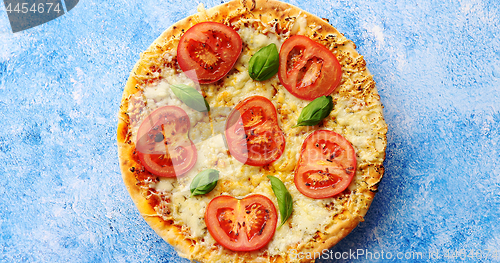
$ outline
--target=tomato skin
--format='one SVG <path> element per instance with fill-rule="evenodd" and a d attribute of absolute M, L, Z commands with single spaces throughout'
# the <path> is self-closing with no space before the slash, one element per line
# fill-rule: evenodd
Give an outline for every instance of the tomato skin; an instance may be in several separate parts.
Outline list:
<path fill-rule="evenodd" d="M 233 197 L 225 195 L 214 198 L 207 206 L 205 216 L 205 222 L 209 232 L 214 239 L 222 246 L 233 251 L 252 251 L 257 250 L 267 245 L 275 233 L 277 222 L 277 211 L 272 201 L 263 195 L 254 194 L 241 199 L 237 199 Z"/>
<path fill-rule="evenodd" d="M 279 57 L 280 61 L 279 66 L 278 76 L 281 83 L 288 91 L 298 98 L 311 101 L 318 97 L 331 94 L 340 84 L 342 77 L 342 71 L 341 66 L 334 54 L 324 46 L 304 36 L 297 35 L 291 37 L 285 41 L 281 47 Z"/>
<path fill-rule="evenodd" d="M 284 135 L 278 124 L 277 114 L 276 109 L 270 100 L 261 96 L 252 96 L 240 102 L 230 114 L 226 123 L 225 132 L 229 150 L 233 157 L 242 163 L 254 166 L 262 166 L 271 163 L 280 158 L 284 150 L 286 142 Z"/>
<path fill-rule="evenodd" d="M 357 164 L 355 152 L 350 142 L 341 135 L 329 130 L 317 130 L 309 135 L 304 141 L 302 146 L 300 158 L 295 171 L 294 181 L 297 188 L 300 192 L 306 196 L 317 199 L 332 197 L 342 192 L 349 186 L 356 171 Z"/>
<path fill-rule="evenodd" d="M 231 28 L 223 24 L 214 22 L 203 22 L 193 26 L 184 33 L 179 42 L 177 50 L 177 58 L 179 66 L 185 73 L 190 78 L 194 81 L 202 84 L 206 84 L 218 81 L 226 75 L 232 68 L 236 62 L 242 50 L 242 40 L 238 33 Z"/>
<path fill-rule="evenodd" d="M 183 175 L 191 169 L 195 164 L 197 160 L 197 153 L 196 148 L 188 136 L 190 125 L 190 121 L 188 116 L 185 111 L 178 107 L 174 106 L 165 106 L 157 109 L 146 117 L 139 128 L 137 135 L 136 150 L 142 165 L 150 172 L 158 176 L 167 177 L 174 177 Z"/>

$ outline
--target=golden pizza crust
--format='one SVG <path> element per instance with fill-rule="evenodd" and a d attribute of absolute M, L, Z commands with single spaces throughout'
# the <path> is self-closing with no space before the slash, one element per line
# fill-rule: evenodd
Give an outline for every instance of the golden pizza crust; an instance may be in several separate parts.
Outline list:
<path fill-rule="evenodd" d="M 291 5 L 273 0 L 233 1 L 196 14 L 179 21 L 169 28 L 144 52 L 132 71 L 125 87 L 119 112 L 118 133 L 117 137 L 120 163 L 124 183 L 139 211 L 149 225 L 165 240 L 172 245 L 181 256 L 203 262 L 292 262 L 299 261 L 290 254 L 292 249 L 301 252 L 308 252 L 317 257 L 318 253 L 333 246 L 346 236 L 362 221 L 371 203 L 383 174 L 382 162 L 385 157 L 386 129 L 382 114 L 380 100 L 373 80 L 367 69 L 364 59 L 355 50 L 355 45 L 324 20 Z M 350 71 L 363 75 L 360 81 L 352 84 L 357 89 L 356 94 L 366 103 L 380 108 L 379 136 L 383 143 L 383 150 L 372 163 L 363 164 L 358 170 L 362 171 L 363 177 L 356 182 L 356 197 L 349 199 L 355 201 L 344 202 L 344 206 L 327 228 L 319 230 L 313 240 L 297 247 L 290 247 L 287 252 L 288 256 L 275 255 L 271 257 L 263 249 L 252 252 L 232 252 L 220 246 L 208 248 L 197 244 L 196 240 L 188 237 L 182 227 L 174 224 L 174 220 L 166 220 L 154 209 L 160 202 L 157 196 L 151 194 L 143 184 L 143 178 L 154 177 L 144 170 L 135 153 L 135 146 L 132 138 L 131 125 L 138 120 L 129 117 L 129 103 L 140 90 L 142 86 L 160 78 L 161 68 L 177 66 L 164 53 L 175 48 L 182 33 L 199 22 L 210 21 L 221 22 L 227 25 L 241 18 L 255 18 L 272 25 L 277 32 L 287 32 L 291 35 L 301 33 L 324 45 L 335 53 L 345 72 Z M 294 27 L 295 18 L 305 14 L 307 22 L 307 29 Z M 354 94 L 352 90 L 340 89 L 336 92 L 350 96 Z"/>

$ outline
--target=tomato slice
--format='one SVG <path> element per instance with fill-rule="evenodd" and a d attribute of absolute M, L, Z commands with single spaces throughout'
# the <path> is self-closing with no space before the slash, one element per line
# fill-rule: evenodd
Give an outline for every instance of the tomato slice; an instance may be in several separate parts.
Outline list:
<path fill-rule="evenodd" d="M 208 204 L 205 215 L 205 221 L 209 232 L 214 239 L 221 245 L 228 249 L 235 251 L 250 251 L 257 250 L 263 247 L 268 243 L 275 233 L 277 222 L 277 214 L 276 209 L 271 200 L 262 195 L 254 194 L 241 199 L 237 199 L 230 196 L 219 196 L 215 198 Z"/>
<path fill-rule="evenodd" d="M 173 177 L 183 175 L 193 167 L 197 159 L 197 152 L 195 146 L 189 138 L 188 134 L 190 127 L 190 120 L 185 111 L 178 107 L 174 106 L 164 106 L 153 111 L 142 123 L 138 130 L 136 148 L 140 160 L 147 170 L 153 174 L 165 177 Z"/>
<path fill-rule="evenodd" d="M 302 146 L 301 155 L 295 173 L 294 181 L 297 188 L 300 192 L 306 196 L 317 199 L 325 198 L 334 196 L 345 190 L 349 185 L 356 171 L 356 154 L 351 144 L 342 136 L 332 131 L 324 130 L 319 130 L 310 134 L 305 140 Z"/>
<path fill-rule="evenodd" d="M 178 45 L 177 54 L 178 64 L 188 77 L 197 82 L 204 84 L 211 83 L 219 80 L 227 74 L 232 68 L 236 62 L 242 50 L 242 40 L 238 33 L 231 28 L 223 24 L 214 22 L 203 22 L 193 26 L 183 34 Z"/>
<path fill-rule="evenodd" d="M 322 45 L 304 36 L 297 35 L 291 37 L 284 42 L 280 50 L 279 59 L 280 60 L 279 67 L 278 76 L 281 83 L 288 91 L 298 98 L 306 100 L 313 100 L 318 97 L 331 94 L 339 85 L 342 78 L 342 71 L 341 66 L 334 54 Z"/>
<path fill-rule="evenodd" d="M 246 99 L 239 103 L 231 113 L 226 124 L 225 133 L 230 153 L 234 158 L 243 163 L 254 166 L 262 166 L 270 163 L 278 159 L 282 154 L 286 145 L 284 134 L 278 125 L 277 113 L 275 108 L 271 101 L 264 97 L 260 96 L 254 96 Z"/>

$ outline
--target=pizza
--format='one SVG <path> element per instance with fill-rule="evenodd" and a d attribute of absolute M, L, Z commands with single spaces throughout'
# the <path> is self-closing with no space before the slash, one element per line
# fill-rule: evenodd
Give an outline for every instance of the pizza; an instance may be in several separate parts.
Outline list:
<path fill-rule="evenodd" d="M 123 93 L 119 114 L 117 137 L 121 172 L 126 187 L 141 214 L 154 231 L 175 248 L 181 257 L 202 262 L 297 262 L 313 260 L 350 233 L 363 219 L 373 199 L 384 171 L 387 126 L 383 117 L 383 108 L 373 79 L 355 45 L 324 19 L 319 18 L 292 5 L 274 0 L 230 1 L 206 11 L 201 4 L 197 13 L 177 22 L 169 28 L 143 53 L 131 73 Z"/>

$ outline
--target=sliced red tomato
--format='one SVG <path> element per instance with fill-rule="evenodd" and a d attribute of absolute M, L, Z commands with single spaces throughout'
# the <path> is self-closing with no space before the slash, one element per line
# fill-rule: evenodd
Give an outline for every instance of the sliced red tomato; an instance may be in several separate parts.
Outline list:
<path fill-rule="evenodd" d="M 254 96 L 246 99 L 238 104 L 229 116 L 226 124 L 225 133 L 230 153 L 234 158 L 243 163 L 254 166 L 262 166 L 270 163 L 278 159 L 282 154 L 286 145 L 284 134 L 278 125 L 277 113 L 275 108 L 271 101 L 264 97 L 260 96 Z"/>
<path fill-rule="evenodd" d="M 177 54 L 178 64 L 188 77 L 195 81 L 203 84 L 210 83 L 220 80 L 223 77 L 230 71 L 236 62 L 242 50 L 242 40 L 238 33 L 231 28 L 223 24 L 214 22 L 203 22 L 193 26 L 183 34 L 178 45 Z"/>
<path fill-rule="evenodd" d="M 250 251 L 257 250 L 265 246 L 274 235 L 277 223 L 277 214 L 276 209 L 271 200 L 262 195 L 256 194 L 245 197 L 241 200 L 230 196 L 220 196 L 215 198 L 208 204 L 205 215 L 205 221 L 209 232 L 214 239 L 221 245 L 228 249 L 235 251 Z"/>
<path fill-rule="evenodd" d="M 279 57 L 280 62 L 279 67 L 278 76 L 281 83 L 288 91 L 298 98 L 306 100 L 313 100 L 318 97 L 331 94 L 339 85 L 342 77 L 342 72 L 341 67 L 337 59 L 333 53 L 322 45 L 304 36 L 297 35 L 291 37 L 285 41 L 281 47 Z"/>
<path fill-rule="evenodd" d="M 164 106 L 153 111 L 142 123 L 137 134 L 137 139 L 136 148 L 140 161 L 149 172 L 158 176 L 169 177 L 181 176 L 191 169 L 197 161 L 197 152 L 195 146 L 189 138 L 188 134 L 190 127 L 190 121 L 188 116 L 185 111 L 178 107 L 174 106 Z"/>
<path fill-rule="evenodd" d="M 310 134 L 305 140 L 302 146 L 300 158 L 295 173 L 294 181 L 297 188 L 300 192 L 306 196 L 317 199 L 335 196 L 343 191 L 349 186 L 356 171 L 357 164 L 355 151 L 349 141 L 339 134 L 332 131 L 324 130 L 319 130 Z"/>

